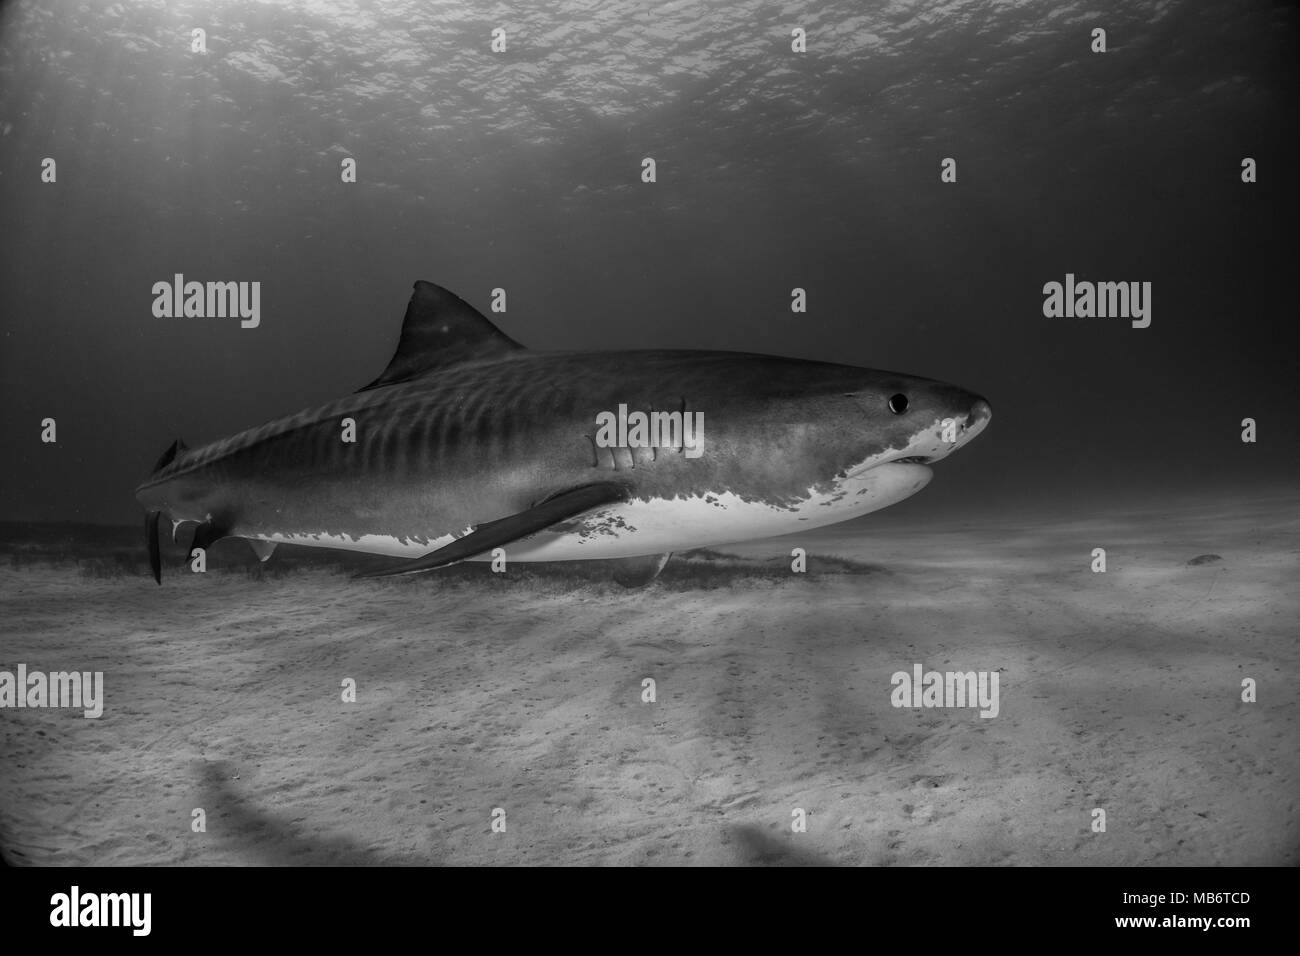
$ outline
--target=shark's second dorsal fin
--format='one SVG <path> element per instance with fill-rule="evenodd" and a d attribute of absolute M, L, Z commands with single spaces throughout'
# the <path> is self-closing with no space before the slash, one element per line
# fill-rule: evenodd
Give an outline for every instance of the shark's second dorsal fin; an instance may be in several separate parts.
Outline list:
<path fill-rule="evenodd" d="M 362 391 L 413 379 L 438 369 L 468 361 L 499 357 L 524 348 L 494 326 L 491 321 L 450 291 L 427 281 L 417 281 L 407 308 L 397 349 L 382 375 L 364 387 Z"/>
<path fill-rule="evenodd" d="M 188 448 L 183 439 L 178 438 L 173 443 L 163 454 L 156 463 L 153 469 L 153 473 L 156 473 L 169 465 L 185 452 Z"/>

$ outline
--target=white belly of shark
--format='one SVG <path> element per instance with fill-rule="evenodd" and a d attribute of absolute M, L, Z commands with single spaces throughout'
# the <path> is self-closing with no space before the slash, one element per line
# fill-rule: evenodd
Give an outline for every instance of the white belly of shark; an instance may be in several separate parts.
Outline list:
<path fill-rule="evenodd" d="M 505 547 L 507 561 L 527 562 L 625 558 L 727 544 L 794 533 L 848 520 L 889 506 L 913 495 L 927 485 L 933 473 L 926 465 L 889 463 L 871 468 L 838 482 L 832 491 L 810 490 L 806 497 L 785 507 L 758 501 L 747 501 L 729 492 L 688 498 L 636 500 L 592 511 L 554 530 L 543 531 Z M 335 534 L 273 532 L 248 536 L 272 542 L 350 550 L 410 558 L 418 557 L 442 547 L 469 532 L 426 536 L 416 529 L 411 532 L 427 540 L 367 534 L 356 537 Z M 492 553 L 484 553 L 468 560 L 489 561 Z"/>

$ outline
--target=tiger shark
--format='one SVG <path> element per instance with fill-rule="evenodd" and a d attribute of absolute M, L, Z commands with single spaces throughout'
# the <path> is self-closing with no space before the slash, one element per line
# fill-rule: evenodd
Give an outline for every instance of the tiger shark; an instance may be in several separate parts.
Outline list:
<path fill-rule="evenodd" d="M 174 540 L 182 524 L 196 523 L 191 550 L 230 536 L 246 538 L 263 562 L 280 543 L 371 552 L 395 558 L 393 565 L 364 576 L 425 572 L 466 560 L 549 561 L 583 559 L 616 559 L 620 581 L 641 584 L 653 579 L 672 552 L 782 535 L 844 521 L 894 504 L 920 491 L 932 478 L 931 465 L 972 441 L 991 420 L 990 404 L 977 394 L 926 378 L 828 363 L 726 351 L 536 351 L 520 345 L 467 303 L 440 286 L 420 280 L 409 301 L 395 354 L 381 376 L 351 395 L 192 449 L 177 439 L 135 493 L 145 510 L 151 569 L 161 584 L 159 522 L 169 518 Z M 645 422 L 662 426 L 646 441 Z"/>

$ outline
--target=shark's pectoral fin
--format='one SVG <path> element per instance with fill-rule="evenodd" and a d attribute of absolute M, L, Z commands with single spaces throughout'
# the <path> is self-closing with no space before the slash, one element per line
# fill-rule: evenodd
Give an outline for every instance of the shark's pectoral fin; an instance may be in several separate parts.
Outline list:
<path fill-rule="evenodd" d="M 276 547 L 277 542 L 251 538 L 245 540 L 247 540 L 260 562 L 266 562 L 272 555 Z"/>
<path fill-rule="evenodd" d="M 671 556 L 671 552 L 660 554 L 610 560 L 614 567 L 613 577 L 616 582 L 626 588 L 636 588 L 648 585 L 660 574 Z"/>
<path fill-rule="evenodd" d="M 519 540 L 560 522 L 597 507 L 627 500 L 629 495 L 626 486 L 613 482 L 600 482 L 573 488 L 549 497 L 523 512 L 477 526 L 471 533 L 421 557 L 381 571 L 363 573 L 357 577 L 376 577 L 423 572 L 453 564 Z"/>
<path fill-rule="evenodd" d="M 161 586 L 161 564 L 159 534 L 160 511 L 148 511 L 146 517 L 146 536 L 151 570 L 157 583 Z"/>

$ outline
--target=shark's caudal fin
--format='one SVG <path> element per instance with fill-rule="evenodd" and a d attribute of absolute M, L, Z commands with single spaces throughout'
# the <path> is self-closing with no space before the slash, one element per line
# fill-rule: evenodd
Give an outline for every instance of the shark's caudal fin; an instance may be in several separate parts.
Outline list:
<path fill-rule="evenodd" d="M 161 563 L 159 537 L 159 525 L 160 511 L 148 511 L 146 517 L 146 537 L 151 570 L 157 583 L 161 586 Z"/>
<path fill-rule="evenodd" d="M 198 524 L 195 529 L 193 537 L 186 553 L 188 557 L 192 555 L 195 548 L 200 548 L 206 551 L 216 542 L 229 536 L 228 523 L 222 518 L 215 517 Z"/>
<path fill-rule="evenodd" d="M 158 536 L 161 511 L 151 510 L 146 513 L 146 536 L 151 570 L 157 583 L 161 585 L 161 566 L 160 545 Z M 178 437 L 160 457 L 154 465 L 151 474 L 156 474 L 171 464 L 189 448 L 183 440 Z"/>
<path fill-rule="evenodd" d="M 471 533 L 421 557 L 381 571 L 364 573 L 357 576 L 364 578 L 416 573 L 447 566 L 523 538 L 596 507 L 628 499 L 627 487 L 614 482 L 600 482 L 573 488 L 552 496 L 522 512 L 477 526 Z"/>
<path fill-rule="evenodd" d="M 410 380 L 461 362 L 500 357 L 524 348 L 497 328 L 490 320 L 448 290 L 427 281 L 417 281 L 406 311 L 398 347 L 383 374 L 358 391 L 363 391 Z"/>

